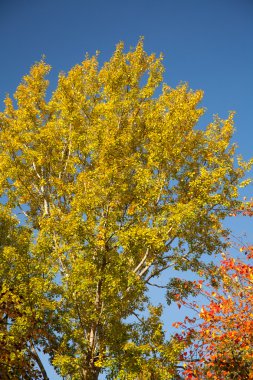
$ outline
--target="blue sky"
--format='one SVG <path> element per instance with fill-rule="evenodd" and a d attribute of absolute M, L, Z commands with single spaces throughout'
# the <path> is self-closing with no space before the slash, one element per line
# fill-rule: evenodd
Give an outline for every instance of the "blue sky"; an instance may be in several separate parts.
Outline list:
<path fill-rule="evenodd" d="M 93 55 L 97 49 L 101 52 L 101 63 L 110 57 L 117 42 L 123 39 L 127 48 L 136 44 L 140 36 L 145 37 L 145 49 L 149 52 L 164 53 L 164 63 L 166 70 L 164 80 L 171 86 L 175 86 L 181 81 L 187 81 L 192 89 L 203 89 L 205 93 L 203 104 L 207 109 L 203 122 L 208 123 L 216 113 L 225 118 L 230 110 L 236 110 L 235 124 L 236 130 L 234 139 L 239 145 L 238 152 L 247 159 L 252 156 L 253 116 L 253 0 L 130 0 L 126 1 L 114 0 L 101 1 L 71 0 L 0 0 L 0 30 L 1 48 L 0 71 L 0 110 L 6 93 L 13 94 L 23 75 L 28 73 L 30 66 L 44 54 L 48 63 L 53 67 L 50 77 L 52 90 L 56 84 L 58 72 L 70 69 L 74 64 L 82 61 L 86 51 Z M 232 227 L 237 235 L 246 230 L 253 239 L 249 221 L 232 221 Z M 253 195 L 251 184 L 244 193 L 249 197 Z M 57 379 L 51 373 L 50 378 Z"/>
<path fill-rule="evenodd" d="M 28 72 L 31 65 L 45 54 L 47 60 L 52 66 L 51 80 L 53 89 L 60 71 L 66 71 L 75 64 L 82 61 L 86 51 L 93 55 L 99 49 L 101 62 L 108 59 L 112 53 L 117 42 L 123 39 L 127 48 L 136 44 L 140 36 L 145 36 L 145 47 L 148 52 L 164 53 L 165 81 L 173 87 L 181 81 L 187 81 L 192 89 L 202 89 L 206 92 L 203 104 L 208 109 L 205 120 L 209 121 L 212 114 L 218 113 L 222 117 L 226 117 L 228 110 L 237 111 L 235 140 L 239 143 L 241 151 L 247 158 L 251 156 L 251 140 L 253 124 L 253 97 L 252 93 L 253 83 L 253 0 L 136 0 L 122 1 L 110 0 L 104 1 L 68 0 L 0 0 L 0 27 L 1 49 L 0 72 L 0 98 L 1 106 L 6 92 L 12 94 L 24 74 Z"/>

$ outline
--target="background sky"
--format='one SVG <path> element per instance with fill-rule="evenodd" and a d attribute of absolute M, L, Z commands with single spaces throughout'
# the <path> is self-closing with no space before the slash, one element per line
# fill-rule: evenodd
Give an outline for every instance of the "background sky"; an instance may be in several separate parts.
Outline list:
<path fill-rule="evenodd" d="M 101 63 L 110 58 L 118 41 L 124 41 L 127 49 L 131 46 L 135 46 L 140 36 L 145 38 L 144 46 L 147 52 L 164 53 L 164 64 L 166 69 L 164 80 L 171 86 L 175 86 L 182 81 L 187 81 L 192 89 L 203 89 L 205 93 L 203 105 L 207 110 L 202 123 L 210 123 L 213 113 L 225 118 L 230 110 L 236 110 L 235 124 L 236 130 L 234 139 L 239 145 L 238 152 L 248 159 L 252 156 L 253 124 L 253 0 L 130 0 L 126 1 L 116 0 L 89 0 L 0 0 L 0 32 L 1 48 L 0 71 L 0 110 L 3 110 L 3 101 L 6 93 L 13 94 L 23 75 L 27 74 L 31 65 L 45 54 L 47 62 L 53 67 L 50 75 L 51 85 L 50 90 L 54 89 L 59 71 L 67 71 L 74 65 L 82 61 L 86 52 L 93 54 L 99 49 Z M 235 219 L 230 223 L 235 235 L 248 232 L 248 238 L 253 240 L 250 221 Z M 242 195 L 253 196 L 253 188 L 251 184 Z M 50 380 L 58 377 L 48 368 Z M 170 309 L 173 316 L 176 310 Z"/>

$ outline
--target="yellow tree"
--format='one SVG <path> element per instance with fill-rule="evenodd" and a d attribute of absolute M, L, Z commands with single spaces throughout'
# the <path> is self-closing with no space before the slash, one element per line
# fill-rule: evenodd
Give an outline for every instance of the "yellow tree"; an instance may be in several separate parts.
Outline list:
<path fill-rule="evenodd" d="M 39 378 L 48 379 L 47 375 L 36 348 L 45 340 L 53 343 L 54 335 L 50 333 L 51 329 L 50 326 L 54 304 L 53 299 L 56 293 L 56 286 L 52 280 L 54 276 L 42 255 L 37 255 L 34 251 L 29 249 L 31 238 L 31 230 L 25 226 L 18 225 L 17 219 L 10 215 L 10 211 L 1 206 L 0 222 L 0 301 L 0 378 L 4 380 L 11 379 L 35 379 Z"/>
<path fill-rule="evenodd" d="M 1 181 L 0 186 L 2 199 L 13 213 L 23 213 L 20 223 L 30 231 L 29 255 L 37 264 L 32 268 L 33 274 L 45 286 L 37 284 L 33 290 L 39 294 L 37 301 L 35 296 L 30 307 L 41 315 L 47 314 L 41 333 L 40 346 L 51 355 L 51 361 L 61 375 L 73 379 L 96 380 L 103 369 L 108 369 L 108 378 L 135 379 L 142 371 L 158 379 L 170 379 L 181 344 L 166 342 L 160 319 L 160 311 L 150 305 L 150 314 L 146 319 L 139 314 L 149 302 L 147 286 L 168 268 L 198 271 L 202 265 L 201 255 L 218 252 L 223 244 L 222 238 L 226 233 L 221 222 L 237 205 L 237 189 L 247 166 L 241 162 L 235 167 L 234 147 L 229 143 L 233 132 L 233 114 L 223 121 L 217 117 L 203 130 L 195 127 L 204 111 L 198 106 L 203 96 L 202 91 L 190 91 L 185 83 L 173 89 L 163 83 L 162 58 L 144 52 L 142 39 L 134 49 L 125 53 L 123 43 L 118 45 L 111 59 L 100 68 L 97 56 L 89 57 L 71 69 L 68 74 L 60 74 L 57 87 L 48 101 L 46 95 L 48 82 L 45 78 L 51 68 L 43 61 L 35 64 L 19 86 L 14 96 L 15 103 L 8 96 L 5 101 L 5 109 L 0 116 Z M 31 269 L 22 267 L 19 271 L 19 277 L 23 282 Z"/>

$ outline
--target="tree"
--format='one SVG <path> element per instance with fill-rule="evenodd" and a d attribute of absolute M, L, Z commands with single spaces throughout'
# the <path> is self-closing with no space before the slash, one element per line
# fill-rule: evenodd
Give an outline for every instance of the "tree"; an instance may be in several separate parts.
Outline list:
<path fill-rule="evenodd" d="M 60 74 L 57 88 L 48 101 L 46 93 L 48 82 L 45 78 L 51 68 L 43 61 L 35 64 L 16 90 L 14 103 L 8 95 L 5 100 L 5 109 L 0 115 L 1 182 L 0 187 L 4 209 L 18 217 L 22 228 L 29 232 L 29 244 L 18 247 L 33 265 L 19 267 L 19 258 L 15 267 L 20 284 L 17 288 L 18 297 L 38 318 L 36 326 L 41 333 L 30 339 L 33 345 L 50 354 L 52 363 L 60 374 L 71 379 L 96 380 L 103 369 L 108 369 L 108 378 L 133 379 L 144 370 L 147 379 L 155 370 L 156 379 L 170 379 L 181 348 L 181 343 L 166 341 L 160 318 L 161 311 L 152 306 L 148 296 L 148 288 L 162 272 L 170 268 L 199 271 L 204 265 L 201 259 L 203 254 L 214 254 L 224 246 L 223 238 L 226 233 L 221 221 L 238 206 L 237 189 L 247 167 L 242 161 L 235 167 L 235 147 L 229 143 L 233 133 L 233 113 L 225 121 L 215 117 L 205 130 L 195 128 L 204 110 L 198 107 L 203 95 L 202 91 L 191 91 L 185 83 L 173 89 L 162 83 L 163 68 L 162 59 L 145 53 L 142 39 L 135 49 L 125 53 L 123 43 L 118 45 L 111 59 L 99 69 L 98 56 L 89 57 L 71 69 L 68 74 Z M 2 274 L 1 285 L 3 290 L 12 275 L 12 270 Z M 29 347 L 27 334 L 20 328 L 20 333 Z M 19 322 L 15 314 L 11 320 L 13 327 Z M 150 315 L 142 314 L 149 303 Z M 24 306 L 22 317 L 27 313 Z"/>
<path fill-rule="evenodd" d="M 18 222 L 5 208 L 1 207 L 0 222 L 0 259 L 1 263 L 0 274 L 0 287 L 1 291 L 0 298 L 0 379 L 37 379 L 42 375 L 44 379 L 48 379 L 36 348 L 47 336 L 50 340 L 50 330 L 48 319 L 50 309 L 53 310 L 53 300 L 50 296 L 50 290 L 54 284 L 49 281 L 50 276 L 50 272 L 43 262 L 44 258 L 40 256 L 33 255 L 29 248 L 31 236 L 31 230 L 25 226 L 17 226 Z M 47 276 L 43 276 L 43 270 L 47 270 Z"/>
<path fill-rule="evenodd" d="M 177 326 L 181 325 L 185 330 L 181 336 L 177 334 L 180 341 L 185 341 L 188 337 L 188 348 L 185 353 L 184 360 L 186 362 L 184 374 L 186 379 L 192 379 L 243 380 L 253 379 L 253 322 L 252 318 L 253 304 L 253 268 L 252 264 L 253 252 L 253 247 L 242 248 L 248 252 L 246 261 L 241 259 L 237 259 L 224 255 L 218 271 L 220 278 L 220 282 L 219 286 L 214 286 L 209 284 L 207 290 L 202 290 L 202 294 L 208 297 L 209 303 L 201 308 L 198 316 L 202 319 L 198 324 L 195 318 L 191 319 L 187 317 L 184 324 L 177 324 Z M 197 305 L 195 301 L 194 308 L 196 309 Z"/>

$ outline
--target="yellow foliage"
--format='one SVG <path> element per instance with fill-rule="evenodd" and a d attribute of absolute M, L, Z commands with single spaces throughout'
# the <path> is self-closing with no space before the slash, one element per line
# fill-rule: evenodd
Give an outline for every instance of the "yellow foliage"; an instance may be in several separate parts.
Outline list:
<path fill-rule="evenodd" d="M 5 101 L 5 110 L 0 115 L 0 191 L 5 203 L 2 224 L 9 235 L 2 234 L 0 254 L 3 261 L 0 283 L 3 290 L 6 283 L 12 283 L 13 291 L 9 295 L 15 305 L 8 311 L 25 345 L 39 345 L 52 356 L 52 362 L 63 376 L 70 374 L 72 379 L 86 379 L 84 373 L 99 373 L 103 364 L 118 379 L 134 379 L 141 364 L 147 380 L 152 367 L 157 368 L 156 379 L 169 379 L 181 347 L 166 342 L 158 310 L 151 308 L 149 321 L 154 328 L 147 333 L 125 321 L 146 306 L 148 282 L 167 268 L 200 270 L 201 254 L 217 252 L 222 244 L 223 229 L 222 221 L 238 204 L 236 199 L 238 186 L 247 165 L 240 160 L 238 168 L 234 167 L 234 147 L 229 143 L 233 132 L 233 114 L 229 115 L 227 121 L 217 118 L 204 130 L 195 127 L 204 111 L 199 105 L 204 92 L 190 90 L 185 83 L 173 89 L 162 83 L 164 69 L 161 57 L 145 53 L 141 39 L 135 49 L 125 52 L 123 43 L 119 44 L 110 60 L 100 68 L 97 54 L 93 57 L 86 56 L 83 62 L 75 66 L 66 74 L 60 74 L 57 87 L 49 100 L 47 93 L 49 65 L 42 61 L 34 65 L 18 87 L 14 96 L 16 103 L 8 96 Z M 22 212 L 18 225 L 10 215 Z M 129 354 L 120 368 L 124 347 Z M 24 332 L 18 320 L 18 311 L 26 328 Z M 11 339 L 11 329 L 3 339 Z M 28 334 L 30 330 L 35 331 L 32 337 Z"/>

